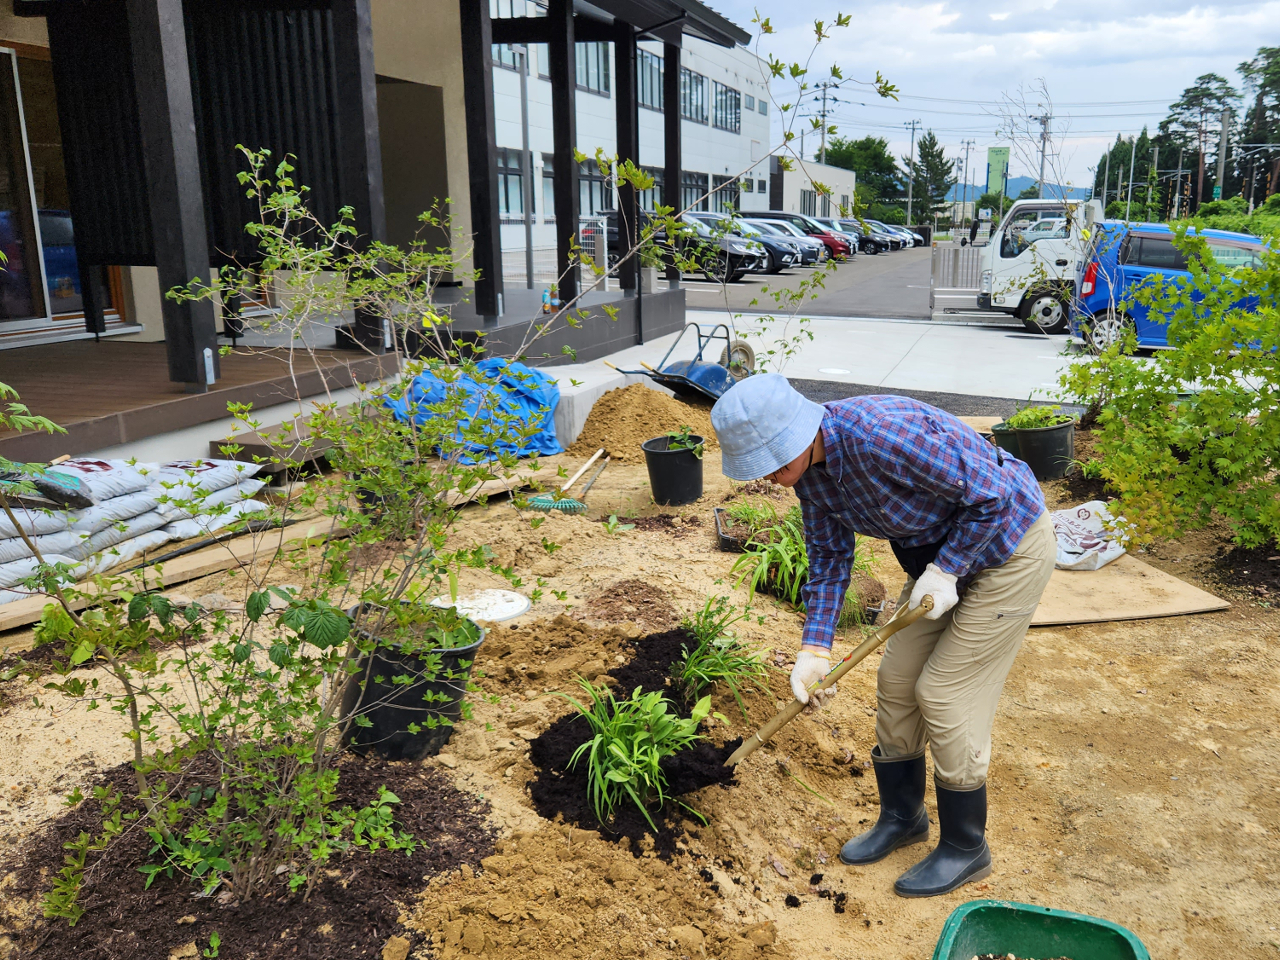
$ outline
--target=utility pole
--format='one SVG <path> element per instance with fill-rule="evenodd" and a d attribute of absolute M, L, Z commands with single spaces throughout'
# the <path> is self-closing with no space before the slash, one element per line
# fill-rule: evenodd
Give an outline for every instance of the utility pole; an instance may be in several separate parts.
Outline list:
<path fill-rule="evenodd" d="M 1106 218 L 1107 201 L 1106 201 L 1109 185 L 1109 172 L 1110 154 L 1111 150 L 1110 146 L 1106 154 L 1105 169 L 1103 181 L 1102 199 L 1103 219 Z"/>
<path fill-rule="evenodd" d="M 828 126 L 827 122 L 828 112 L 827 108 L 828 90 L 833 87 L 838 87 L 840 83 L 827 80 L 816 84 L 822 90 L 822 105 L 820 110 L 821 126 L 821 136 L 818 162 L 825 164 L 825 146 Z"/>
<path fill-rule="evenodd" d="M 1029 119 L 1040 123 L 1042 127 L 1041 139 L 1039 174 L 1039 191 L 1038 195 L 1040 199 L 1044 199 L 1044 179 L 1047 147 L 1049 136 L 1049 126 L 1052 120 L 1052 115 L 1047 114 Z"/>
<path fill-rule="evenodd" d="M 1131 205 L 1134 173 L 1135 169 L 1136 149 L 1136 137 L 1131 138 L 1131 161 L 1129 167 L 1129 174 L 1128 187 L 1126 197 L 1126 206 L 1125 221 L 1128 222 L 1130 218 L 1130 209 Z"/>
<path fill-rule="evenodd" d="M 1153 183 L 1155 188 L 1157 199 L 1159 195 L 1159 145 L 1155 144 L 1153 151 L 1152 172 L 1148 179 L 1147 193 L 1146 198 L 1146 215 L 1149 219 L 1151 215 L 1151 195 Z"/>
<path fill-rule="evenodd" d="M 1118 202 L 1121 191 L 1122 192 L 1124 180 L 1124 165 L 1122 164 L 1118 172 L 1116 198 Z"/>
<path fill-rule="evenodd" d="M 1217 164 L 1217 176 L 1213 194 L 1215 200 L 1222 199 L 1224 194 L 1225 171 L 1228 148 L 1230 108 L 1225 108 L 1222 113 L 1219 153 Z"/>
<path fill-rule="evenodd" d="M 1196 199 L 1197 210 L 1203 200 L 1203 195 L 1205 168 L 1205 143 L 1206 131 L 1203 114 L 1198 129 L 1198 181 Z"/>
<path fill-rule="evenodd" d="M 971 147 L 976 143 L 973 139 L 961 141 L 965 147 L 964 168 L 964 185 L 960 219 L 963 221 L 964 211 L 968 204 L 969 184 L 969 154 Z"/>
<path fill-rule="evenodd" d="M 1176 176 L 1171 219 L 1178 219 L 1181 194 L 1181 178 L 1183 171 L 1184 147 L 1180 147 L 1179 152 L 1178 167 Z"/>
<path fill-rule="evenodd" d="M 914 174 L 914 141 L 917 128 L 920 123 L 920 120 L 913 120 L 908 123 L 904 122 L 904 126 L 909 126 L 911 131 L 911 144 L 909 154 L 908 179 L 908 200 L 906 214 L 906 225 L 910 226 L 912 222 L 913 188 Z"/>

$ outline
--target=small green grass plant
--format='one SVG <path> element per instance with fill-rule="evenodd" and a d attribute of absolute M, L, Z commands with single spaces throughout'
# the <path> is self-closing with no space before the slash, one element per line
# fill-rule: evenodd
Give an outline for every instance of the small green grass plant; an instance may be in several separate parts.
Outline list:
<path fill-rule="evenodd" d="M 748 541 L 746 550 L 735 563 L 731 571 L 738 576 L 735 587 L 747 582 L 751 593 L 766 589 L 793 605 L 800 605 L 800 591 L 807 581 L 809 564 L 804 540 L 802 515 L 799 506 L 793 506 L 788 512 L 771 525 L 760 530 Z"/>
<path fill-rule="evenodd" d="M 694 706 L 688 718 L 682 718 L 675 712 L 673 703 L 660 692 L 643 694 L 638 686 L 627 700 L 617 700 L 609 687 L 599 688 L 579 676 L 576 680 L 590 698 L 589 706 L 566 694 L 560 693 L 589 723 L 593 735 L 571 757 L 570 766 L 574 768 L 585 755 L 588 765 L 588 799 L 598 820 L 603 824 L 611 823 L 620 803 L 629 800 L 639 809 L 656 833 L 657 827 L 648 809 L 666 802 L 666 780 L 661 767 L 662 760 L 702 740 L 697 728 L 710 712 L 710 696 L 704 696 Z"/>
<path fill-rule="evenodd" d="M 673 664 L 673 675 L 687 702 L 694 701 L 708 689 L 721 682 L 731 691 L 745 720 L 747 712 L 741 693 L 744 686 L 749 684 L 768 694 L 769 688 L 764 682 L 769 669 L 759 656 L 748 651 L 730 629 L 735 624 L 749 617 L 749 608 L 738 611 L 725 596 L 709 598 L 702 609 L 684 617 L 681 625 L 693 641 L 692 649 L 688 644 L 682 647 L 682 659 Z"/>
<path fill-rule="evenodd" d="M 1010 429 L 1019 430 L 1045 428 L 1059 425 L 1070 422 L 1074 419 L 1071 415 L 1063 413 L 1060 406 L 1028 406 L 1019 410 L 1005 421 L 1005 426 Z"/>

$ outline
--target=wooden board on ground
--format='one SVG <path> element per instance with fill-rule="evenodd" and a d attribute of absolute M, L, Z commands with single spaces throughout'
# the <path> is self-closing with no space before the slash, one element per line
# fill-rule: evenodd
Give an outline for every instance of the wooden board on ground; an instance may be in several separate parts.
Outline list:
<path fill-rule="evenodd" d="M 540 479 L 548 486 L 559 486 L 555 468 L 544 467 L 536 471 L 530 468 L 522 468 L 514 471 L 511 477 L 490 480 L 461 492 L 456 488 L 450 492 L 448 501 L 451 506 L 460 506 L 478 500 L 482 497 L 493 497 L 514 492 L 530 487 L 535 479 Z"/>
<path fill-rule="evenodd" d="M 344 528 L 332 529 L 330 520 L 318 518 L 260 534 L 237 537 L 164 563 L 160 575 L 152 566 L 128 575 L 122 588 L 139 589 L 145 585 L 150 590 L 162 585 L 166 587 L 224 571 L 236 566 L 253 562 L 260 555 L 306 539 L 346 535 Z M 0 606 L 0 631 L 13 630 L 36 622 L 51 599 L 47 596 L 39 595 Z M 80 588 L 85 596 L 76 605 L 78 609 L 86 606 L 98 594 L 94 583 L 84 583 Z M 0 641 L 0 649 L 6 646 Z"/>
<path fill-rule="evenodd" d="M 1032 621 L 1032 626 L 1046 626 L 1167 617 L 1227 609 L 1231 604 L 1127 554 L 1097 571 L 1068 571 L 1055 569 Z"/>

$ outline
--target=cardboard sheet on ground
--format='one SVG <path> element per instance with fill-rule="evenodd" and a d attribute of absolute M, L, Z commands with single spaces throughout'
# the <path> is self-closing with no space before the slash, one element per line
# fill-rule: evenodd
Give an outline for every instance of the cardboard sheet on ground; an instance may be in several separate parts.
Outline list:
<path fill-rule="evenodd" d="M 1097 571 L 1069 571 L 1055 569 L 1032 621 L 1032 627 L 1166 617 L 1228 609 L 1230 603 L 1126 554 Z"/>

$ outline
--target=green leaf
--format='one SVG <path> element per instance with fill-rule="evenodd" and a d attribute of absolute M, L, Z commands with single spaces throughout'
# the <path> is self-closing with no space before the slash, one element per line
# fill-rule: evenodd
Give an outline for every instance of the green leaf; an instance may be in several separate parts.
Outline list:
<path fill-rule="evenodd" d="M 270 647 L 268 655 L 272 663 L 279 667 L 283 667 L 289 657 L 289 649 L 288 645 L 282 642 L 277 642 Z"/>
<path fill-rule="evenodd" d="M 303 635 L 307 641 L 317 647 L 324 649 L 334 646 L 344 641 L 350 634 L 351 622 L 347 616 L 326 604 L 318 609 L 307 611 L 304 617 Z"/>
<path fill-rule="evenodd" d="M 90 659 L 93 655 L 96 649 L 97 645 L 95 641 L 89 638 L 81 639 L 69 658 L 72 665 L 79 665 Z"/>
<path fill-rule="evenodd" d="M 257 622 L 270 605 L 270 591 L 256 591 L 251 593 L 246 602 L 245 610 L 247 618 L 253 622 Z"/>
<path fill-rule="evenodd" d="M 133 597 L 128 604 L 128 612 L 127 614 L 129 622 L 137 622 L 147 618 L 151 612 L 151 594 L 140 594 Z"/>

